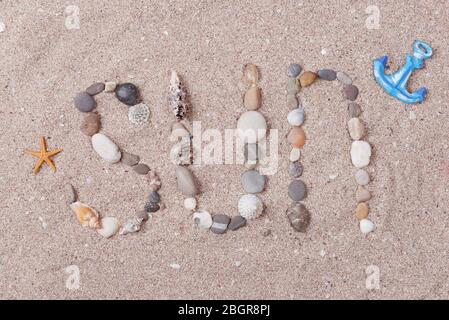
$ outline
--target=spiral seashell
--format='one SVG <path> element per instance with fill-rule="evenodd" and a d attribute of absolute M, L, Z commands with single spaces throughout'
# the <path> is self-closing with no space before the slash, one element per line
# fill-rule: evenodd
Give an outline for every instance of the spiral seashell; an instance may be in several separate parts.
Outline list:
<path fill-rule="evenodd" d="M 189 107 L 187 101 L 187 95 L 184 87 L 176 71 L 172 71 L 170 81 L 169 91 L 169 95 L 168 99 L 170 111 L 174 113 L 178 120 L 183 120 L 186 116 L 189 111 Z"/>
<path fill-rule="evenodd" d="M 70 205 L 71 208 L 75 213 L 79 222 L 80 222 L 82 226 L 88 227 L 92 228 L 97 229 L 101 228 L 101 224 L 100 222 L 99 215 L 94 209 L 89 206 L 78 201 L 71 204 Z"/>
<path fill-rule="evenodd" d="M 134 217 L 126 221 L 124 225 L 120 228 L 119 234 L 121 235 L 125 235 L 129 233 L 131 233 L 138 232 L 141 228 L 142 222 L 143 224 L 143 219 L 142 219 L 138 217 Z"/>

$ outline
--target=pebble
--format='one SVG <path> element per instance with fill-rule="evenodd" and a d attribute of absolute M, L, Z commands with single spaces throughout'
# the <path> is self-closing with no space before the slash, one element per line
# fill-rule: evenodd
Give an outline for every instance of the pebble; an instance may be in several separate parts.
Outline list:
<path fill-rule="evenodd" d="M 243 217 L 239 215 L 232 217 L 230 222 L 227 228 L 233 231 L 234 231 L 246 225 L 246 219 Z"/>
<path fill-rule="evenodd" d="M 119 230 L 120 225 L 118 219 L 113 217 L 105 217 L 101 219 L 101 228 L 97 229 L 98 233 L 105 238 L 109 238 L 116 234 Z"/>
<path fill-rule="evenodd" d="M 257 196 L 253 194 L 246 194 L 242 196 L 241 196 L 238 202 L 238 210 L 240 215 L 246 219 L 254 219 L 262 215 L 264 207 L 262 200 Z"/>
<path fill-rule="evenodd" d="M 84 91 L 79 93 L 75 96 L 74 101 L 75 106 L 79 111 L 84 112 L 91 112 L 96 106 L 96 101 L 86 92 Z"/>
<path fill-rule="evenodd" d="M 351 101 L 353 101 L 357 98 L 359 91 L 357 87 L 351 84 L 350 85 L 346 85 L 343 87 L 343 91 L 345 98 Z"/>
<path fill-rule="evenodd" d="M 288 218 L 291 225 L 296 231 L 301 232 L 305 232 L 310 222 L 310 214 L 304 205 L 299 203 L 294 203 L 287 209 L 286 213 Z"/>
<path fill-rule="evenodd" d="M 304 130 L 300 127 L 295 127 L 291 128 L 287 136 L 287 140 L 291 145 L 294 148 L 300 148 L 304 146 L 305 142 L 305 135 Z"/>
<path fill-rule="evenodd" d="M 154 202 L 147 202 L 144 207 L 144 210 L 149 213 L 153 213 L 158 211 L 160 208 L 159 204 Z"/>
<path fill-rule="evenodd" d="M 287 83 L 287 94 L 289 95 L 293 95 L 297 94 L 300 90 L 301 86 L 298 79 L 294 78 L 288 78 Z"/>
<path fill-rule="evenodd" d="M 143 221 L 147 221 L 149 219 L 149 215 L 148 214 L 145 210 L 140 210 L 136 215 L 137 218 L 142 220 Z"/>
<path fill-rule="evenodd" d="M 111 81 L 107 81 L 109 82 L 105 82 L 105 86 L 104 91 L 107 92 L 114 92 L 116 88 L 117 84 L 118 83 Z"/>
<path fill-rule="evenodd" d="M 88 136 L 92 136 L 100 131 L 101 127 L 101 117 L 100 115 L 96 113 L 90 112 L 91 113 L 87 113 L 83 120 L 83 122 L 81 126 L 81 130 L 84 134 Z"/>
<path fill-rule="evenodd" d="M 76 191 L 72 184 L 68 183 L 64 186 L 65 193 L 64 191 L 66 203 L 67 204 L 69 205 L 77 201 L 77 196 Z"/>
<path fill-rule="evenodd" d="M 146 175 L 150 170 L 149 166 L 145 164 L 141 163 L 138 164 L 132 167 L 134 171 L 138 174 L 142 175 Z"/>
<path fill-rule="evenodd" d="M 301 149 L 299 148 L 292 148 L 290 153 L 289 160 L 292 162 L 298 161 L 300 159 L 301 155 Z"/>
<path fill-rule="evenodd" d="M 92 147 L 101 158 L 106 161 L 110 163 L 115 163 L 121 160 L 121 153 L 117 145 L 109 138 L 106 135 L 99 133 L 92 135 Z"/>
<path fill-rule="evenodd" d="M 177 168 L 176 166 L 176 176 L 177 180 L 178 188 L 180 192 L 187 196 L 192 197 L 198 194 L 199 192 L 196 180 L 192 172 L 187 168 L 182 166 L 178 166 Z"/>
<path fill-rule="evenodd" d="M 198 211 L 193 214 L 193 218 L 194 224 L 197 228 L 202 229 L 209 229 L 212 225 L 213 221 L 211 216 L 207 211 L 201 210 L 199 211 Z"/>
<path fill-rule="evenodd" d="M 363 234 L 367 234 L 373 231 L 374 229 L 374 223 L 368 219 L 364 219 L 360 221 L 359 226 L 360 224 L 360 229 Z"/>
<path fill-rule="evenodd" d="M 265 137 L 267 129 L 267 124 L 265 119 L 263 115 L 256 111 L 247 111 L 241 115 L 237 123 L 238 134 L 240 138 L 243 142 L 251 143 L 255 143 Z"/>
<path fill-rule="evenodd" d="M 336 73 L 336 77 L 342 84 L 347 85 L 353 84 L 352 83 L 352 79 L 345 73 L 341 71 L 339 71 Z"/>
<path fill-rule="evenodd" d="M 152 191 L 149 195 L 148 200 L 151 202 L 155 203 L 159 203 L 161 199 L 160 196 L 160 194 L 156 191 Z"/>
<path fill-rule="evenodd" d="M 226 215 L 222 214 L 216 214 L 218 215 L 214 215 L 212 219 L 211 231 L 216 234 L 221 234 L 225 233 L 229 224 L 231 219 Z"/>
<path fill-rule="evenodd" d="M 289 162 L 288 172 L 291 178 L 297 178 L 301 176 L 303 171 L 303 168 L 299 161 Z"/>
<path fill-rule="evenodd" d="M 292 126 L 301 126 L 303 123 L 305 119 L 305 112 L 304 108 L 300 107 L 290 111 L 287 117 L 288 123 Z"/>
<path fill-rule="evenodd" d="M 366 189 L 361 186 L 360 185 L 357 189 L 356 194 L 356 200 L 358 203 L 363 202 L 370 200 L 371 196 L 371 193 Z"/>
<path fill-rule="evenodd" d="M 367 218 L 369 211 L 368 205 L 364 202 L 362 202 L 358 204 L 356 208 L 356 216 L 358 220 L 362 220 L 366 218 Z"/>
<path fill-rule="evenodd" d="M 299 102 L 296 96 L 297 95 L 292 94 L 288 94 L 287 97 L 287 107 L 290 109 L 294 109 L 299 107 Z"/>
<path fill-rule="evenodd" d="M 159 177 L 156 172 L 152 171 L 150 171 L 148 175 L 149 182 L 149 186 L 151 191 L 157 191 L 160 189 L 161 185 L 161 181 Z"/>
<path fill-rule="evenodd" d="M 317 78 L 317 74 L 313 72 L 309 71 L 305 71 L 299 78 L 299 79 L 301 87 L 305 87 L 310 85 L 314 83 Z"/>
<path fill-rule="evenodd" d="M 371 153 L 371 148 L 370 144 L 365 141 L 353 141 L 351 146 L 351 150 L 350 152 L 351 156 L 351 160 L 353 164 L 356 168 L 362 168 L 368 165 L 369 165 L 370 161 Z"/>
<path fill-rule="evenodd" d="M 324 80 L 331 81 L 336 80 L 337 76 L 336 72 L 334 70 L 330 69 L 323 69 L 318 71 L 317 70 L 317 74 L 319 78 Z"/>
<path fill-rule="evenodd" d="M 293 201 L 298 202 L 306 198 L 307 194 L 307 188 L 303 181 L 299 180 L 294 180 L 289 184 L 288 191 L 289 196 Z"/>
<path fill-rule="evenodd" d="M 264 190 L 266 182 L 266 176 L 260 174 L 258 171 L 254 170 L 244 172 L 241 176 L 241 181 L 246 192 L 251 194 L 258 193 L 262 192 Z"/>
<path fill-rule="evenodd" d="M 301 73 L 302 69 L 300 65 L 299 64 L 291 63 L 287 68 L 287 76 L 292 78 L 296 78 Z"/>
<path fill-rule="evenodd" d="M 105 84 L 100 82 L 96 83 L 95 83 L 88 87 L 86 90 L 87 93 L 92 96 L 96 95 L 102 92 L 105 88 Z"/>
<path fill-rule="evenodd" d="M 365 128 L 363 122 L 358 118 L 351 118 L 348 122 L 348 129 L 350 136 L 353 140 L 360 140 L 365 134 Z"/>
<path fill-rule="evenodd" d="M 115 94 L 118 100 L 127 105 L 130 106 L 137 105 L 135 104 L 139 103 L 140 97 L 139 91 L 137 87 L 133 84 L 131 83 L 124 83 L 118 85 L 115 90 Z"/>
<path fill-rule="evenodd" d="M 256 86 L 251 86 L 246 92 L 244 96 L 244 100 L 243 103 L 246 109 L 251 110 L 256 110 L 260 108 L 262 99 L 261 90 L 260 88 Z"/>
<path fill-rule="evenodd" d="M 184 201 L 184 207 L 188 210 L 192 211 L 196 209 L 197 203 L 196 199 L 192 197 L 190 198 L 186 198 Z"/>
<path fill-rule="evenodd" d="M 370 181 L 370 178 L 368 172 L 362 169 L 359 169 L 354 173 L 355 179 L 358 185 L 363 186 L 367 185 Z"/>
<path fill-rule="evenodd" d="M 243 73 L 243 77 L 246 83 L 250 84 L 251 85 L 257 84 L 259 81 L 259 72 L 257 66 L 253 64 L 247 64 L 244 66 Z"/>
<path fill-rule="evenodd" d="M 350 102 L 348 105 L 348 114 L 349 118 L 356 118 L 360 116 L 362 111 L 360 105 L 354 102 Z"/>
<path fill-rule="evenodd" d="M 139 163 L 140 159 L 141 158 L 137 155 L 136 155 L 123 151 L 122 153 L 121 162 L 126 165 L 131 167 L 136 165 Z"/>
<path fill-rule="evenodd" d="M 128 118 L 130 122 L 136 125 L 141 125 L 147 122 L 151 114 L 150 109 L 147 105 L 143 103 L 140 103 L 129 107 L 128 114 Z"/>

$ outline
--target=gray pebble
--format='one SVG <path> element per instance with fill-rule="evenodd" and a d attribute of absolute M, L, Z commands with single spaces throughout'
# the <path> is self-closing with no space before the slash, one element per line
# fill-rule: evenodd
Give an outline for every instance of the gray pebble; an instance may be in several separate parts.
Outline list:
<path fill-rule="evenodd" d="M 354 102 L 350 102 L 348 105 L 348 114 L 349 118 L 356 118 L 360 116 L 361 114 L 361 109 L 360 105 Z"/>
<path fill-rule="evenodd" d="M 212 225 L 210 230 L 214 233 L 217 234 L 221 234 L 225 233 L 229 224 L 231 219 L 226 215 L 222 214 L 216 214 L 218 215 L 214 215 L 212 219 L 213 221 Z"/>
<path fill-rule="evenodd" d="M 324 80 L 331 81 L 335 80 L 337 77 L 336 73 L 334 70 L 330 69 L 322 69 L 317 72 L 319 78 Z"/>
<path fill-rule="evenodd" d="M 243 217 L 239 215 L 233 217 L 232 218 L 227 228 L 233 231 L 234 231 L 246 225 L 246 219 Z"/>
<path fill-rule="evenodd" d="M 305 232 L 310 222 L 310 214 L 303 204 L 297 203 L 293 203 L 292 206 L 287 209 L 286 213 L 288 218 L 291 225 L 296 231 L 301 232 Z"/>
<path fill-rule="evenodd" d="M 301 73 L 302 69 L 300 65 L 298 64 L 290 64 L 287 69 L 287 76 L 289 77 L 296 78 Z"/>
<path fill-rule="evenodd" d="M 336 75 L 337 79 L 343 84 L 348 85 L 352 84 L 352 79 L 346 73 L 339 71 L 338 71 Z"/>
<path fill-rule="evenodd" d="M 147 202 L 144 207 L 144 210 L 149 213 L 152 213 L 157 211 L 161 208 L 160 207 L 158 203 L 151 202 Z"/>
<path fill-rule="evenodd" d="M 79 111 L 84 112 L 89 112 L 93 110 L 96 106 L 96 102 L 88 93 L 83 91 L 79 93 L 75 96 L 74 101 L 75 106 Z"/>
<path fill-rule="evenodd" d="M 300 84 L 298 79 L 294 78 L 288 78 L 287 83 L 287 94 L 290 95 L 294 95 L 298 93 L 300 89 Z"/>
<path fill-rule="evenodd" d="M 192 197 L 198 194 L 199 190 L 197 182 L 192 172 L 187 168 L 183 166 L 177 166 L 176 171 L 177 184 L 178 186 L 179 191 L 185 195 Z"/>
<path fill-rule="evenodd" d="M 368 172 L 362 169 L 358 169 L 355 173 L 354 176 L 356 181 L 358 185 L 363 186 L 367 185 L 370 181 L 370 178 Z"/>
<path fill-rule="evenodd" d="M 122 163 L 128 166 L 134 166 L 138 164 L 140 160 L 140 157 L 137 155 L 132 154 L 125 151 L 122 151 L 122 155 L 121 160 Z"/>
<path fill-rule="evenodd" d="M 140 163 L 132 167 L 134 171 L 138 174 L 142 175 L 146 175 L 150 170 L 149 166 L 145 165 L 147 164 Z"/>
<path fill-rule="evenodd" d="M 86 91 L 89 95 L 93 96 L 102 92 L 105 88 L 105 84 L 100 82 L 93 84 L 86 89 Z"/>
<path fill-rule="evenodd" d="M 148 199 L 150 202 L 159 203 L 161 199 L 159 193 L 155 191 L 152 191 L 150 194 Z"/>
<path fill-rule="evenodd" d="M 352 101 L 356 100 L 356 99 L 358 96 L 359 91 L 357 87 L 351 84 L 349 85 L 345 85 L 343 88 L 344 97 L 349 100 Z"/>
<path fill-rule="evenodd" d="M 149 217 L 148 213 L 144 210 L 139 211 L 136 215 L 137 217 L 137 218 L 141 219 L 143 221 L 147 221 Z"/>
<path fill-rule="evenodd" d="M 297 178 L 301 176 L 303 171 L 303 168 L 299 161 L 289 162 L 288 172 L 291 178 Z"/>
<path fill-rule="evenodd" d="M 290 184 L 288 188 L 288 192 L 289 196 L 293 201 L 297 202 L 302 200 L 306 198 L 307 194 L 307 190 L 306 186 L 303 181 L 299 180 L 293 180 Z"/>
<path fill-rule="evenodd" d="M 253 194 L 262 192 L 264 190 L 266 182 L 266 176 L 260 174 L 258 171 L 254 170 L 244 172 L 241 176 L 241 180 L 244 188 L 247 193 L 251 193 Z"/>

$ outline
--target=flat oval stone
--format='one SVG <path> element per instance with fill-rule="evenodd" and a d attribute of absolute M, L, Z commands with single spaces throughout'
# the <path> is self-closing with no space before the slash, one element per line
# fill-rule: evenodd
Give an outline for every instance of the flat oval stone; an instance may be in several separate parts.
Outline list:
<path fill-rule="evenodd" d="M 310 85 L 314 83 L 317 78 L 317 74 L 313 72 L 309 71 L 305 71 L 299 78 L 299 79 L 301 87 L 305 87 Z"/>
<path fill-rule="evenodd" d="M 360 140 L 365 134 L 365 128 L 363 122 L 358 118 L 351 118 L 348 122 L 348 129 L 350 136 L 353 140 Z"/>
<path fill-rule="evenodd" d="M 304 146 L 305 142 L 305 135 L 304 130 L 300 127 L 295 127 L 291 128 L 287 136 L 287 140 L 291 145 L 294 148 L 300 148 Z"/>
<path fill-rule="evenodd" d="M 225 233 L 229 224 L 231 219 L 226 215 L 222 214 L 217 214 L 212 217 L 212 222 L 211 231 L 216 234 L 221 234 Z"/>
<path fill-rule="evenodd" d="M 370 144 L 365 141 L 353 141 L 351 148 L 350 155 L 351 153 L 351 160 L 353 164 L 356 168 L 362 168 L 368 165 L 369 165 L 370 161 L 371 153 L 371 148 Z"/>
<path fill-rule="evenodd" d="M 243 217 L 239 215 L 232 217 L 230 222 L 227 228 L 233 231 L 234 231 L 246 225 L 246 219 Z"/>
<path fill-rule="evenodd" d="M 149 217 L 148 213 L 144 210 L 141 210 L 137 212 L 136 216 L 137 218 L 143 220 L 141 221 L 146 221 L 150 218 Z"/>
<path fill-rule="evenodd" d="M 363 202 L 365 202 L 371 199 L 371 193 L 367 190 L 361 186 L 360 185 L 357 189 L 356 194 L 356 200 L 358 203 Z"/>
<path fill-rule="evenodd" d="M 141 163 L 138 164 L 132 167 L 134 171 L 138 174 L 142 175 L 146 175 L 150 170 L 149 166 L 145 164 Z"/>
<path fill-rule="evenodd" d="M 305 112 L 304 108 L 300 107 L 302 108 L 297 108 L 289 112 L 288 116 L 287 117 L 288 123 L 293 126 L 300 126 L 303 124 L 305 117 Z"/>
<path fill-rule="evenodd" d="M 324 80 L 331 81 L 336 80 L 337 76 L 336 72 L 334 70 L 330 69 L 322 69 L 317 72 L 317 74 L 319 78 Z"/>
<path fill-rule="evenodd" d="M 138 89 L 134 84 L 130 83 L 124 83 L 118 85 L 115 90 L 115 94 L 118 100 L 125 104 L 129 106 L 135 105 L 140 102 L 140 94 Z"/>
<path fill-rule="evenodd" d="M 96 102 L 88 93 L 83 91 L 79 93 L 75 96 L 74 101 L 75 106 L 79 111 L 84 112 L 91 112 L 96 106 Z"/>
<path fill-rule="evenodd" d="M 360 105 L 354 102 L 350 102 L 348 105 L 348 114 L 349 118 L 356 118 L 360 116 L 362 111 Z"/>
<path fill-rule="evenodd" d="M 374 229 L 374 223 L 368 219 L 362 219 L 359 224 L 361 232 L 364 234 L 367 234 L 373 231 Z"/>
<path fill-rule="evenodd" d="M 242 196 L 241 196 L 238 203 L 238 210 L 240 215 L 246 219 L 254 219 L 262 215 L 264 209 L 264 205 L 262 201 L 259 197 L 254 194 L 246 194 Z"/>
<path fill-rule="evenodd" d="M 102 92 L 105 88 L 105 84 L 100 82 L 93 84 L 86 89 L 86 91 L 89 95 L 93 96 Z"/>
<path fill-rule="evenodd" d="M 293 95 L 297 94 L 300 90 L 301 87 L 298 79 L 294 78 L 288 78 L 287 83 L 287 94 L 289 95 Z"/>
<path fill-rule="evenodd" d="M 92 147 L 101 158 L 106 161 L 110 163 L 115 163 L 121 160 L 121 153 L 117 145 L 109 138 L 106 135 L 99 133 L 92 135 Z"/>
<path fill-rule="evenodd" d="M 287 76 L 292 78 L 296 78 L 301 73 L 302 69 L 300 65 L 295 63 L 291 63 L 287 68 Z"/>
<path fill-rule="evenodd" d="M 342 84 L 347 85 L 353 84 L 352 83 L 352 79 L 346 73 L 339 71 L 336 73 L 336 77 Z"/>
<path fill-rule="evenodd" d="M 149 195 L 150 196 L 148 198 L 149 202 L 159 203 L 161 199 L 159 193 L 156 191 L 152 191 Z"/>
<path fill-rule="evenodd" d="M 99 114 L 92 112 L 88 113 L 87 113 L 83 120 L 81 127 L 81 130 L 84 134 L 88 136 L 92 136 L 100 131 L 101 127 L 101 117 Z"/>
<path fill-rule="evenodd" d="M 244 142 L 251 143 L 255 143 L 262 139 L 266 136 L 267 126 L 266 120 L 262 114 L 256 111 L 247 111 L 241 115 L 237 123 L 237 127 L 239 138 Z"/>
<path fill-rule="evenodd" d="M 140 160 L 140 156 L 136 155 L 123 151 L 122 153 L 121 162 L 126 165 L 129 166 L 134 166 L 138 164 Z"/>
<path fill-rule="evenodd" d="M 146 212 L 151 213 L 157 212 L 160 208 L 160 205 L 158 203 L 152 202 L 151 203 L 150 201 L 145 204 L 144 209 Z"/>
<path fill-rule="evenodd" d="M 208 212 L 203 210 L 199 210 L 193 214 L 193 221 L 195 226 L 200 229 L 209 229 L 212 225 L 213 222 L 212 217 Z"/>
<path fill-rule="evenodd" d="M 192 197 L 198 194 L 199 191 L 198 188 L 196 180 L 192 172 L 187 168 L 183 166 L 177 166 L 176 169 L 176 176 L 177 180 L 178 188 L 180 192 L 187 196 Z"/>
<path fill-rule="evenodd" d="M 349 85 L 345 85 L 343 88 L 344 97 L 349 100 L 352 101 L 356 100 L 356 99 L 358 96 L 359 91 L 357 87 L 351 84 Z"/>
<path fill-rule="evenodd" d="M 355 173 L 354 176 L 356 181 L 358 185 L 363 186 L 367 185 L 370 181 L 370 178 L 368 172 L 362 169 L 358 169 Z"/>
<path fill-rule="evenodd" d="M 303 171 L 303 168 L 299 161 L 289 162 L 288 172 L 291 178 L 297 178 L 301 176 Z"/>
<path fill-rule="evenodd" d="M 286 214 L 291 226 L 297 231 L 300 232 L 305 232 L 310 222 L 310 214 L 304 205 L 299 203 L 294 203 L 287 209 Z"/>
<path fill-rule="evenodd" d="M 306 198 L 307 194 L 307 188 L 303 181 L 299 180 L 294 180 L 289 184 L 288 191 L 289 196 L 293 201 L 298 202 Z"/>
<path fill-rule="evenodd" d="M 290 109 L 294 109 L 299 107 L 299 102 L 295 94 L 288 94 L 287 97 L 287 107 Z"/>
<path fill-rule="evenodd" d="M 356 216 L 358 220 L 362 220 L 368 217 L 369 210 L 368 205 L 364 202 L 360 203 L 359 203 L 356 208 Z"/>
<path fill-rule="evenodd" d="M 258 193 L 262 192 L 264 190 L 266 182 L 266 176 L 260 174 L 258 171 L 254 170 L 244 172 L 241 176 L 241 180 L 244 188 L 247 193 L 252 193 L 250 194 Z"/>
<path fill-rule="evenodd" d="M 244 96 L 244 105 L 246 109 L 251 110 L 256 110 L 260 108 L 262 99 L 261 90 L 260 88 L 256 86 L 251 86 L 246 92 Z"/>

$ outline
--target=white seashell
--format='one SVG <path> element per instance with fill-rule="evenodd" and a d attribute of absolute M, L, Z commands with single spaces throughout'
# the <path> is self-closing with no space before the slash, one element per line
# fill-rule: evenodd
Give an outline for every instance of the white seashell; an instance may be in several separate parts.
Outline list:
<path fill-rule="evenodd" d="M 291 111 L 290 111 L 287 117 L 288 123 L 293 126 L 301 126 L 303 123 L 305 119 L 305 113 L 304 108 L 297 108 Z"/>
<path fill-rule="evenodd" d="M 353 141 L 350 152 L 353 165 L 357 168 L 362 168 L 366 166 L 370 163 L 371 152 L 371 148 L 370 144 L 364 141 Z"/>
<path fill-rule="evenodd" d="M 168 99 L 170 111 L 173 112 L 176 117 L 180 120 L 184 119 L 189 111 L 189 106 L 187 100 L 187 95 L 184 87 L 178 75 L 175 71 L 172 71 L 171 74 L 169 90 L 169 95 Z"/>
<path fill-rule="evenodd" d="M 109 138 L 106 135 L 99 133 L 92 135 L 92 144 L 93 148 L 100 157 L 104 160 L 111 163 L 115 163 L 121 160 L 121 153 L 117 145 Z"/>
<path fill-rule="evenodd" d="M 129 233 L 131 233 L 138 232 L 141 228 L 141 224 L 142 226 L 143 219 L 136 217 L 135 217 L 126 221 L 122 227 L 120 229 L 119 234 L 121 235 L 125 235 Z"/>
<path fill-rule="evenodd" d="M 299 148 L 292 148 L 292 151 L 291 149 L 289 160 L 292 162 L 294 162 L 299 160 L 301 156 L 301 149 Z"/>
<path fill-rule="evenodd" d="M 238 210 L 240 215 L 246 219 L 254 219 L 258 217 L 263 214 L 264 206 L 262 200 L 257 196 L 253 194 L 245 194 L 239 199 L 238 206 Z"/>
<path fill-rule="evenodd" d="M 360 229 L 363 234 L 367 234 L 373 231 L 374 229 L 374 223 L 368 219 L 361 219 L 359 223 Z"/>
<path fill-rule="evenodd" d="M 136 125 L 141 125 L 147 122 L 150 116 L 150 109 L 147 105 L 143 103 L 139 103 L 139 104 L 129 107 L 128 114 L 128 118 L 130 122 Z"/>
<path fill-rule="evenodd" d="M 184 201 L 184 206 L 187 210 L 191 210 L 192 211 L 196 209 L 197 203 L 196 199 L 194 198 L 186 198 Z"/>
<path fill-rule="evenodd" d="M 264 117 L 260 112 L 256 111 L 248 111 L 243 113 L 238 120 L 237 124 L 237 128 L 239 137 L 243 142 L 248 143 L 255 143 L 266 137 L 267 125 L 266 121 Z"/>
<path fill-rule="evenodd" d="M 109 238 L 116 234 L 119 230 L 120 225 L 119 224 L 119 220 L 113 217 L 105 217 L 101 219 L 101 228 L 97 229 L 97 232 L 102 236 L 106 238 Z"/>
<path fill-rule="evenodd" d="M 213 221 L 211 216 L 208 212 L 203 210 L 199 210 L 193 214 L 193 218 L 194 224 L 197 228 L 202 229 L 209 229 L 212 225 Z"/>

